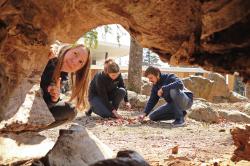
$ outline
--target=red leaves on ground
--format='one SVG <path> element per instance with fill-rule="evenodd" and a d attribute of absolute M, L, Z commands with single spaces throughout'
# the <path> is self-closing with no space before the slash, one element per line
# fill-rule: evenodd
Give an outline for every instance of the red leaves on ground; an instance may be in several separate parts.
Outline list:
<path fill-rule="evenodd" d="M 97 123 L 101 123 L 102 125 L 113 126 L 124 126 L 128 125 L 141 124 L 140 120 L 139 122 L 137 118 L 124 118 L 122 119 L 109 119 L 101 120 L 97 121 Z"/>

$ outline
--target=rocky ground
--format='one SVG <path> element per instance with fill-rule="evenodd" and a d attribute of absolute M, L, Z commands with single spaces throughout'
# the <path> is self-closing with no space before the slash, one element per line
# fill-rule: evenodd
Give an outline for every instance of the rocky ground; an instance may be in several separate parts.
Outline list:
<path fill-rule="evenodd" d="M 192 161 L 199 165 L 202 163 L 208 163 L 213 164 L 217 162 L 226 165 L 235 165 L 229 161 L 235 148 L 230 132 L 231 129 L 237 126 L 244 125 L 244 123 L 238 123 L 223 121 L 215 124 L 196 121 L 190 118 L 186 118 L 187 125 L 185 127 L 175 128 L 171 127 L 171 121 L 161 122 L 152 122 L 146 119 L 146 121 L 142 123 L 136 120 L 136 116 L 140 114 L 140 112 L 135 110 L 132 111 L 120 110 L 118 111 L 126 118 L 123 120 L 107 119 L 103 119 L 94 115 L 90 117 L 86 117 L 84 113 L 80 113 L 74 122 L 75 123 L 83 125 L 92 132 L 102 141 L 107 145 L 116 153 L 121 150 L 128 149 L 134 150 L 140 153 L 150 164 L 155 166 L 160 165 L 165 165 L 177 158 L 187 162 Z M 240 110 L 248 114 L 249 103 L 245 102 L 231 104 L 225 103 L 216 105 L 215 109 Z M 41 133 L 53 139 L 56 139 L 58 134 L 58 129 L 67 127 L 69 124 L 43 132 Z M 178 150 L 178 154 L 173 154 L 173 148 Z M 246 163 L 246 165 L 250 165 L 250 163 Z"/>

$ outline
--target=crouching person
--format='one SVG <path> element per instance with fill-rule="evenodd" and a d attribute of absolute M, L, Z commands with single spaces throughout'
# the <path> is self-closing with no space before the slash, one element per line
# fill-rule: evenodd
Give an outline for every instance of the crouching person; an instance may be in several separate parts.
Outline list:
<path fill-rule="evenodd" d="M 50 53 L 50 59 L 47 64 L 42 74 L 41 79 L 40 86 L 43 94 L 43 98 L 47 105 L 55 120 L 55 122 L 49 125 L 46 129 L 58 126 L 68 121 L 72 121 L 75 117 L 77 113 L 76 110 L 78 108 L 86 108 L 86 103 L 85 99 L 87 92 L 87 84 L 88 86 L 87 78 L 89 73 L 90 67 L 90 52 L 88 48 L 83 45 L 79 44 L 67 44 L 58 42 L 52 45 L 52 49 Z M 69 73 L 71 73 L 72 85 L 72 91 L 71 98 L 69 102 L 64 101 L 60 99 L 60 95 L 64 81 L 67 81 L 67 77 Z M 70 102 L 70 101 L 76 100 L 76 108 Z"/>
<path fill-rule="evenodd" d="M 150 66 L 146 69 L 145 74 L 145 75 L 153 85 L 151 92 L 151 94 L 146 106 L 143 114 L 139 115 L 139 119 L 142 120 L 147 116 L 149 115 L 149 119 L 153 121 L 169 120 L 173 120 L 175 121 L 171 124 L 175 127 L 177 127 L 184 126 L 185 124 L 184 116 L 186 115 L 186 110 L 190 108 L 192 106 L 193 100 L 193 93 L 184 87 L 183 82 L 177 77 L 173 74 L 162 74 L 158 68 Z M 167 103 L 159 107 L 155 110 L 151 112 L 154 107 L 162 96 Z"/>
<path fill-rule="evenodd" d="M 127 92 L 118 64 L 114 62 L 115 61 L 111 59 L 107 59 L 104 64 L 104 71 L 101 72 L 96 74 L 90 84 L 89 91 L 89 98 L 90 108 L 86 113 L 87 116 L 90 116 L 92 112 L 104 118 L 108 118 L 110 117 L 117 118 L 121 118 L 123 117 L 117 113 L 119 112 L 117 112 L 120 102 L 124 99 L 126 106 L 130 108 L 131 105 L 128 101 Z"/>

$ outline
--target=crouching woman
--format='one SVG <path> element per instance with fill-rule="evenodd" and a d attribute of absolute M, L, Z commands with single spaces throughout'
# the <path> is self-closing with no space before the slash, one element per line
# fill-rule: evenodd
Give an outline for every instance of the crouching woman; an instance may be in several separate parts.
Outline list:
<path fill-rule="evenodd" d="M 41 79 L 40 86 L 42 90 L 43 94 L 43 98 L 55 119 L 55 122 L 49 125 L 48 128 L 56 127 L 68 121 L 72 121 L 75 117 L 77 113 L 76 109 L 86 107 L 86 101 L 85 101 L 87 93 L 88 78 L 90 67 L 91 58 L 89 49 L 83 45 L 79 44 L 67 44 L 58 42 L 52 45 L 52 50 L 50 54 L 50 59 L 47 64 L 42 74 Z M 60 99 L 60 91 L 63 85 L 62 82 L 67 78 L 68 74 L 71 74 L 72 90 L 71 96 L 69 102 L 64 101 Z M 74 107 L 71 103 L 74 99 L 77 107 Z"/>

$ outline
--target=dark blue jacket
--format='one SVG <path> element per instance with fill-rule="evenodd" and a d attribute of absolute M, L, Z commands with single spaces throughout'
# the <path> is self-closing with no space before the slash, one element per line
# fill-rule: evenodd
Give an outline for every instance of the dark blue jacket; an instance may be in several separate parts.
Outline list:
<path fill-rule="evenodd" d="M 182 81 L 174 74 L 160 74 L 160 78 L 156 84 L 152 86 L 151 94 L 144 111 L 145 112 L 147 116 L 158 102 L 160 98 L 157 94 L 158 91 L 161 87 L 163 91 L 163 93 L 162 97 L 164 98 L 166 102 L 171 103 L 172 101 L 171 97 L 170 96 L 170 89 L 179 89 L 184 91 L 189 98 L 193 99 L 193 93 L 184 87 L 184 85 Z"/>

